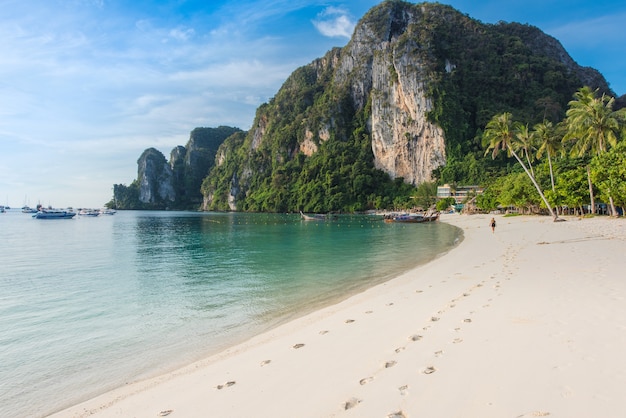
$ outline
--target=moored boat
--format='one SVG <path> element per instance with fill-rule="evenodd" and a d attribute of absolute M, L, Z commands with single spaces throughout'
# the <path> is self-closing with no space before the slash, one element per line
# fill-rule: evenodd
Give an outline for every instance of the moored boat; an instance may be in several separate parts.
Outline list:
<path fill-rule="evenodd" d="M 413 213 L 396 215 L 385 219 L 388 222 L 411 223 L 418 223 L 433 222 L 439 220 L 439 212 L 434 212 L 425 214 L 419 213 Z"/>
<path fill-rule="evenodd" d="M 336 219 L 336 216 L 328 214 L 317 214 L 309 215 L 305 214 L 301 211 L 300 210 L 301 217 L 303 220 L 310 221 L 324 221 L 329 220 Z"/>
<path fill-rule="evenodd" d="M 96 209 L 90 209 L 82 208 L 78 213 L 78 215 L 84 216 L 88 216 L 95 217 L 100 215 L 100 211 Z"/>
<path fill-rule="evenodd" d="M 76 213 L 70 210 L 58 209 L 52 209 L 48 208 L 48 209 L 41 208 L 38 212 L 33 215 L 33 218 L 38 219 L 70 219 L 74 217 Z"/>

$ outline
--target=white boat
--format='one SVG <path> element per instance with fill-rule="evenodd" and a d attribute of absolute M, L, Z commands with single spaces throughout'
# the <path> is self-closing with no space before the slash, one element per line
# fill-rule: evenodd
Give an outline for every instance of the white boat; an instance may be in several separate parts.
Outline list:
<path fill-rule="evenodd" d="M 107 208 L 103 209 L 101 209 L 100 212 L 103 215 L 114 215 L 116 212 L 116 210 Z"/>
<path fill-rule="evenodd" d="M 22 212 L 25 213 L 36 213 L 38 212 L 37 209 L 31 208 L 29 206 L 25 206 L 23 207 L 22 208 Z"/>
<path fill-rule="evenodd" d="M 48 209 L 41 208 L 38 212 L 33 215 L 33 218 L 38 219 L 69 219 L 73 218 L 76 214 L 75 212 L 69 210 L 59 209 L 52 209 L 48 208 Z"/>
<path fill-rule="evenodd" d="M 324 221 L 337 219 L 337 216 L 329 214 L 317 214 L 309 215 L 305 214 L 301 211 L 300 210 L 301 217 L 303 220 L 310 221 Z"/>
<path fill-rule="evenodd" d="M 88 216 L 95 217 L 100 215 L 100 211 L 96 209 L 81 209 L 78 213 L 78 215 L 84 216 Z"/>

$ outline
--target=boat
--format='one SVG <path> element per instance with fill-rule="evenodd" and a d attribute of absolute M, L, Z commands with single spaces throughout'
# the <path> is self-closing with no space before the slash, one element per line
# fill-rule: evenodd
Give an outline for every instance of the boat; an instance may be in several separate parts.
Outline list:
<path fill-rule="evenodd" d="M 4 206 L 0 206 L 0 213 L 5 213 L 6 211 L 5 212 L 5 208 Z"/>
<path fill-rule="evenodd" d="M 410 223 L 420 223 L 433 222 L 439 220 L 439 212 L 435 212 L 426 214 L 418 213 L 414 213 L 394 215 L 390 217 L 385 219 L 387 222 Z"/>
<path fill-rule="evenodd" d="M 100 214 L 105 215 L 114 215 L 116 212 L 116 210 L 114 209 L 105 208 L 100 210 Z"/>
<path fill-rule="evenodd" d="M 304 214 L 301 210 L 300 213 L 303 220 L 310 221 L 324 221 L 334 219 L 336 218 L 336 216 L 323 214 L 316 214 L 310 215 Z"/>
<path fill-rule="evenodd" d="M 36 210 L 38 209 L 30 208 L 29 206 L 26 206 L 22 207 L 22 213 L 27 213 L 31 214 L 39 212 Z"/>
<path fill-rule="evenodd" d="M 96 209 L 81 209 L 78 213 L 78 215 L 84 216 L 88 216 L 95 217 L 100 215 L 100 211 Z"/>
<path fill-rule="evenodd" d="M 310 221 L 323 221 L 327 219 L 326 215 L 320 214 L 307 215 L 300 211 L 301 217 L 303 220 Z"/>
<path fill-rule="evenodd" d="M 45 208 L 41 208 L 38 212 L 33 215 L 33 218 L 38 219 L 70 219 L 74 217 L 76 213 L 70 210 Z"/>

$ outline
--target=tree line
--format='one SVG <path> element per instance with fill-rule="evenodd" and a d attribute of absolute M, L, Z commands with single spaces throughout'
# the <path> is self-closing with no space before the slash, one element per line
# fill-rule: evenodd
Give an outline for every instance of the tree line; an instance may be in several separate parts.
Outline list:
<path fill-rule="evenodd" d="M 492 159 L 513 157 L 518 166 L 505 175 L 492 178 L 482 195 L 476 198 L 477 205 L 484 210 L 491 210 L 500 207 L 514 206 L 532 212 L 546 211 L 556 220 L 562 211 L 586 212 L 584 207 L 588 204 L 591 212 L 596 212 L 596 198 L 607 204 L 609 214 L 616 216 L 626 208 L 626 108 L 614 110 L 615 98 L 588 87 L 578 89 L 568 106 L 565 118 L 556 124 L 546 120 L 531 127 L 523 121 L 515 120 L 510 112 L 500 113 L 492 117 L 485 127 L 482 143 L 486 156 L 491 152 Z"/>

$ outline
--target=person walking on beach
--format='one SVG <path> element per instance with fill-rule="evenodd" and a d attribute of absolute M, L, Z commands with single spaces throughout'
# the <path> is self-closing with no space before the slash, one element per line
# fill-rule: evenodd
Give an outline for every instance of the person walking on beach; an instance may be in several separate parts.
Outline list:
<path fill-rule="evenodd" d="M 492 217 L 489 226 L 490 224 L 491 230 L 492 228 L 492 233 L 496 232 L 495 231 L 496 223 L 495 218 Z"/>

